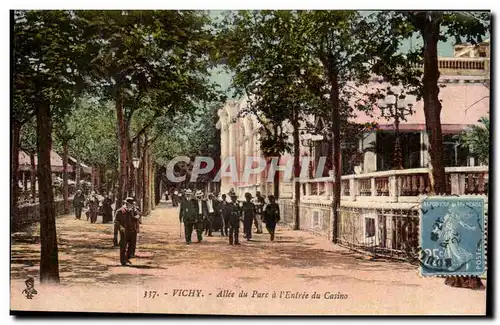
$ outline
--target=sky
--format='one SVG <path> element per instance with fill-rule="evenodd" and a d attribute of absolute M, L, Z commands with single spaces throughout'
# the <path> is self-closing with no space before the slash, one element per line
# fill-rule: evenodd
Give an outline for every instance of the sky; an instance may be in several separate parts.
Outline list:
<path fill-rule="evenodd" d="M 222 68 L 214 69 L 211 80 L 219 84 L 222 89 L 225 89 L 229 96 L 230 95 L 227 91 L 231 83 L 231 77 L 228 73 L 224 72 Z M 440 41 L 438 44 L 438 55 L 441 57 L 453 57 L 453 53 L 454 39 L 450 38 L 445 42 Z M 419 46 L 422 44 L 422 40 L 419 37 L 415 36 L 410 40 L 404 41 L 401 47 L 401 51 L 404 52 L 415 46 Z M 210 10 L 210 16 L 214 18 L 219 18 L 222 14 L 221 10 Z M 365 11 L 363 13 L 369 14 L 371 12 Z M 485 39 L 490 36 L 488 35 Z"/>

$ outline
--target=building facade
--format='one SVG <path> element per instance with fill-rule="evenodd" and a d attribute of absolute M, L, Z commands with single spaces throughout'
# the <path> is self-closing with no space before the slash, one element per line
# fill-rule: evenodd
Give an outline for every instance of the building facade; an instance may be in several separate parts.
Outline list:
<path fill-rule="evenodd" d="M 412 108 L 413 114 L 406 116 L 399 124 L 400 141 L 403 155 L 404 170 L 394 170 L 392 160 L 394 152 L 395 124 L 393 120 L 381 117 L 380 107 L 374 107 L 372 116 L 359 112 L 352 122 L 361 124 L 375 122 L 377 126 L 374 130 L 364 133 L 358 138 L 343 144 L 342 153 L 342 192 L 340 234 L 346 244 L 353 247 L 374 247 L 380 251 L 400 252 L 414 246 L 418 227 L 418 214 L 415 208 L 419 196 L 427 193 L 429 189 L 428 168 L 429 161 L 428 142 L 422 101 L 417 101 L 414 96 L 407 96 L 404 103 Z M 458 46 L 455 50 L 456 57 L 439 58 L 440 78 L 440 98 L 442 105 L 441 119 L 445 151 L 445 162 L 450 194 L 487 194 L 488 166 L 483 166 L 465 149 L 457 145 L 456 135 L 469 126 L 477 123 L 481 117 L 489 116 L 490 96 L 489 42 L 484 42 L 480 47 Z M 247 106 L 247 98 L 236 101 L 229 101 L 218 113 L 220 118 L 218 126 L 221 130 L 221 158 L 235 157 L 240 178 L 244 174 L 244 157 L 261 155 L 259 136 L 260 125 L 254 116 L 240 116 Z M 317 176 L 313 169 L 309 180 L 301 180 L 300 217 L 300 228 L 320 233 L 330 239 L 332 223 L 331 203 L 333 191 L 333 171 Z M 254 193 L 258 190 L 265 194 L 272 194 L 272 184 L 267 182 L 267 173 L 252 175 L 247 182 L 232 182 L 230 177 L 221 178 L 221 190 L 223 194 L 233 187 L 241 198 L 244 192 Z M 280 203 L 285 223 L 293 224 L 292 183 L 286 181 L 282 172 L 280 178 Z M 331 148 L 329 141 L 322 139 L 315 141 L 301 141 L 301 156 L 319 157 L 326 154 L 330 156 Z M 371 83 L 358 90 L 363 92 L 391 86 L 374 77 Z M 280 158 L 281 166 L 294 159 L 289 153 Z M 362 152 L 362 158 L 357 160 L 350 159 L 353 152 Z M 302 132 L 301 137 L 311 139 L 309 134 Z M 310 121 L 314 123 L 322 123 L 311 116 Z M 391 87 L 396 94 L 403 89 Z"/>

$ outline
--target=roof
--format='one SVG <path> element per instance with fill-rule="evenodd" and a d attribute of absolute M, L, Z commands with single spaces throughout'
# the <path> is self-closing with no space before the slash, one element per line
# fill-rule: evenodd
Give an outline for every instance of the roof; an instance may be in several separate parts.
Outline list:
<path fill-rule="evenodd" d="M 88 166 L 81 162 L 80 163 L 81 169 L 82 169 L 84 173 L 91 173 L 91 167 Z M 68 156 L 69 160 L 75 165 L 77 164 L 77 159 L 71 156 Z"/>
<path fill-rule="evenodd" d="M 469 125 L 478 124 L 478 120 L 482 117 L 489 115 L 490 103 L 489 99 L 490 91 L 486 86 L 481 83 L 447 83 L 444 88 L 440 88 L 439 98 L 442 102 L 441 123 L 444 131 L 455 132 L 465 128 Z M 425 117 L 423 107 L 423 101 L 416 101 L 415 96 L 407 96 L 407 100 L 413 105 L 414 114 L 408 116 L 406 121 L 401 123 L 401 130 L 409 129 L 418 130 L 422 130 L 425 125 Z M 362 112 L 358 112 L 356 117 L 351 121 L 358 123 L 362 123 L 377 122 L 381 128 L 389 128 L 393 125 L 393 121 L 380 117 L 381 112 L 379 107 L 373 106 L 373 117 Z M 372 88 L 386 88 L 389 84 L 375 82 L 366 86 Z M 391 87 L 397 93 L 402 87 Z M 365 91 L 359 87 L 360 90 Z"/>
<path fill-rule="evenodd" d="M 51 151 L 50 155 L 51 163 L 51 168 L 53 172 L 63 172 L 63 160 L 55 151 Z M 31 163 L 29 155 L 23 151 L 19 151 L 19 170 L 27 171 L 31 170 Z M 73 172 L 73 168 L 70 164 L 67 167 L 68 172 Z M 38 159 L 36 154 L 35 157 L 35 166 L 38 166 Z"/>

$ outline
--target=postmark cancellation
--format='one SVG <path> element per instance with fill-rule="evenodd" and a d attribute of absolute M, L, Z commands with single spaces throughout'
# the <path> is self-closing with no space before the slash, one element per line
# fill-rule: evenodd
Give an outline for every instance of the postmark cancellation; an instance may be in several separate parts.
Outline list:
<path fill-rule="evenodd" d="M 465 196 L 461 197 L 437 196 L 423 199 L 420 205 L 420 247 L 419 258 L 421 275 L 426 276 L 481 276 L 485 271 L 485 203 L 484 198 L 480 197 Z"/>

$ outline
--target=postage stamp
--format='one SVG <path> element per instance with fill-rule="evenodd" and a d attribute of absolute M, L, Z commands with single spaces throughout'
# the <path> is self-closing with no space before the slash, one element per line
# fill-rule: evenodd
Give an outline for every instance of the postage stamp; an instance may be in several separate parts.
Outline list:
<path fill-rule="evenodd" d="M 421 274 L 425 276 L 452 275 L 482 275 L 485 270 L 485 245 L 484 218 L 485 214 L 484 199 L 479 197 L 429 197 L 421 201 L 420 258 L 419 256 Z"/>

